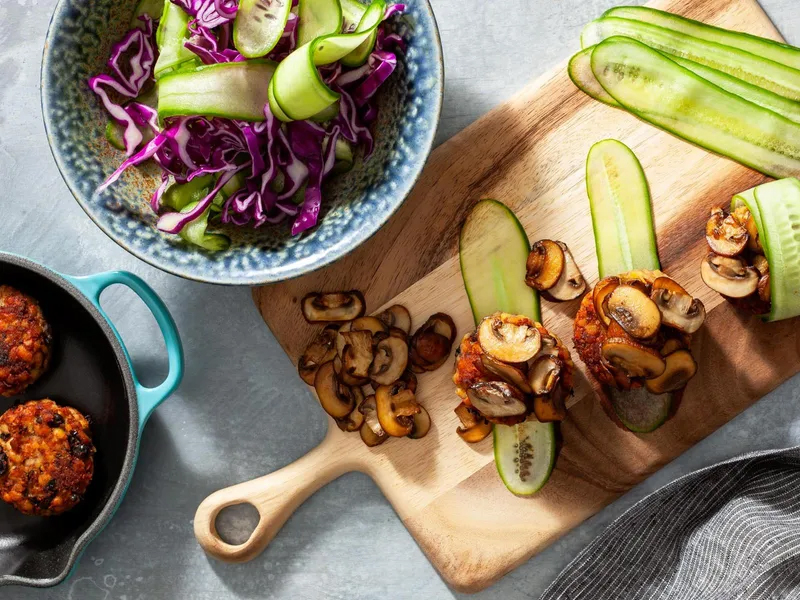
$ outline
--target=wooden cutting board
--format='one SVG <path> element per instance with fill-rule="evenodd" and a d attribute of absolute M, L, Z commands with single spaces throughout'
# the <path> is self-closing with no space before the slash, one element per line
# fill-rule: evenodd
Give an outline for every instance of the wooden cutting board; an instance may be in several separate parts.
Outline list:
<path fill-rule="evenodd" d="M 333 424 L 324 443 L 301 462 L 252 483 L 265 521 L 261 547 L 221 557 L 240 561 L 257 553 L 302 500 L 324 483 L 350 469 L 371 474 L 442 577 L 457 590 L 472 592 L 483 589 L 621 495 L 800 370 L 800 336 L 796 321 L 768 325 L 733 310 L 700 281 L 699 264 L 706 251 L 703 228 L 710 206 L 727 204 L 734 194 L 764 181 L 762 175 L 688 144 L 581 94 L 567 78 L 566 61 L 437 149 L 409 199 L 381 232 L 352 254 L 323 271 L 290 282 L 254 290 L 254 298 L 267 323 L 294 362 L 317 330 L 302 320 L 298 300 L 310 291 L 363 289 L 370 311 L 395 302 L 409 307 L 417 327 L 433 312 L 445 311 L 453 317 L 462 335 L 474 326 L 457 262 L 457 238 L 461 223 L 475 202 L 488 196 L 503 201 L 517 213 L 532 241 L 546 237 L 566 241 L 588 280 L 597 280 L 597 265 L 584 177 L 585 160 L 591 144 L 605 138 L 617 138 L 631 147 L 643 164 L 652 192 L 662 266 L 711 309 L 704 331 L 697 336 L 693 351 L 701 364 L 676 417 L 653 434 L 636 435 L 620 430 L 605 416 L 584 376 L 562 429 L 564 445 L 549 483 L 535 498 L 518 498 L 506 491 L 493 464 L 491 438 L 471 447 L 459 440 L 450 365 L 420 377 L 418 397 L 431 414 L 435 426 L 424 440 L 395 439 L 371 450 L 363 446 L 357 434 L 343 434 Z M 658 0 L 650 5 L 717 25 L 779 39 L 779 34 L 754 0 Z M 543 321 L 564 340 L 570 340 L 577 301 L 565 304 L 543 303 Z M 242 493 L 216 497 L 231 504 Z"/>

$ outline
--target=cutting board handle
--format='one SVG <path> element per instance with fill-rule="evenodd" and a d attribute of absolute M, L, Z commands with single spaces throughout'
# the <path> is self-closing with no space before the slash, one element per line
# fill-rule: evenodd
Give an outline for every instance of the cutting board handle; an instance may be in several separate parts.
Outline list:
<path fill-rule="evenodd" d="M 341 440 L 334 426 L 320 445 L 298 460 L 279 470 L 262 477 L 220 490 L 210 495 L 200 504 L 195 515 L 194 528 L 196 538 L 201 546 L 210 555 L 224 562 L 245 562 L 254 558 L 262 552 L 287 520 L 304 501 L 320 488 L 345 473 L 358 468 L 346 453 L 341 453 Z M 248 502 L 258 510 L 260 520 L 247 541 L 238 545 L 229 544 L 220 537 L 216 528 L 216 518 L 223 508 Z"/>

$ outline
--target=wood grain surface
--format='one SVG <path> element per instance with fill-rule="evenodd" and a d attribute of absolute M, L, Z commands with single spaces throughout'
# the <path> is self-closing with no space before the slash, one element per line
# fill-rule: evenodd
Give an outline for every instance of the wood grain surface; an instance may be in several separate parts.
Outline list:
<path fill-rule="evenodd" d="M 416 327 L 435 311 L 449 312 L 462 334 L 474 327 L 457 262 L 457 238 L 461 223 L 475 202 L 488 196 L 503 201 L 518 214 L 531 239 L 550 238 L 567 242 L 587 279 L 597 281 L 597 264 L 584 178 L 585 159 L 591 144 L 611 136 L 629 145 L 640 159 L 650 184 L 662 266 L 710 309 L 706 327 L 696 336 L 693 350 L 701 365 L 675 417 L 653 434 L 636 435 L 619 430 L 604 414 L 583 376 L 562 430 L 563 447 L 548 485 L 533 498 L 517 498 L 507 491 L 495 472 L 490 439 L 470 447 L 456 436 L 455 398 L 449 366 L 420 377 L 418 397 L 430 412 L 435 426 L 424 440 L 392 440 L 374 449 L 365 448 L 357 434 L 342 434 L 334 426 L 318 450 L 374 478 L 416 540 L 448 583 L 462 592 L 484 588 L 596 512 L 800 370 L 800 336 L 795 322 L 768 324 L 736 312 L 700 281 L 699 264 L 706 251 L 702 228 L 711 206 L 726 204 L 734 194 L 764 181 L 761 175 L 677 139 L 580 93 L 567 78 L 566 61 L 436 150 L 409 199 L 384 228 L 355 252 L 327 269 L 293 281 L 253 290 L 254 299 L 269 326 L 294 362 L 318 328 L 308 326 L 301 317 L 298 300 L 311 291 L 361 289 L 371 310 L 396 301 L 410 308 Z M 754 0 L 660 0 L 650 5 L 722 26 L 780 39 L 767 17 Z M 564 340 L 570 340 L 577 301 L 564 304 L 543 303 L 543 321 Z M 262 478 L 262 485 L 280 472 Z"/>

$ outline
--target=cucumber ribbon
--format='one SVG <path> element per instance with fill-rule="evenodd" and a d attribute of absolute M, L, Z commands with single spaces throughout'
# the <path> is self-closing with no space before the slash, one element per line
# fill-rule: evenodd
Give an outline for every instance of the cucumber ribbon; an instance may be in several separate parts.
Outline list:
<path fill-rule="evenodd" d="M 764 318 L 769 321 L 776 321 L 800 316 L 800 181 L 795 178 L 787 178 L 758 186 L 735 196 L 732 201 L 733 209 L 743 204 L 748 207 L 755 220 L 764 251 L 769 264 L 771 311 Z"/>
<path fill-rule="evenodd" d="M 341 94 L 327 87 L 316 67 L 333 63 L 342 59 L 355 50 L 370 38 L 384 18 L 387 11 L 384 0 L 374 0 L 367 8 L 355 32 L 322 35 L 300 46 L 279 64 L 270 83 L 269 98 L 270 109 L 281 121 L 302 120 L 311 118 L 339 100 Z"/>

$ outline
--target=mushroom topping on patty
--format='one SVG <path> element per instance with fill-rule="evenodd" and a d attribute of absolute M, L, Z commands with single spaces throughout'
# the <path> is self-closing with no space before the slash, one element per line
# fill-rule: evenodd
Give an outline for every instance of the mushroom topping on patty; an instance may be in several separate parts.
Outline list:
<path fill-rule="evenodd" d="M 516 366 L 499 361 L 486 354 L 482 354 L 481 359 L 483 367 L 490 373 L 499 377 L 508 383 L 518 388 L 524 393 L 529 394 L 534 393 L 530 385 L 527 380 L 524 372 Z"/>
<path fill-rule="evenodd" d="M 644 340 L 653 338 L 661 326 L 662 317 L 658 306 L 641 290 L 631 285 L 621 284 L 614 289 L 606 298 L 604 302 L 604 312 L 621 326 L 623 330 L 636 339 Z"/>
<path fill-rule="evenodd" d="M 461 422 L 461 426 L 457 428 L 456 432 L 462 440 L 468 443 L 476 443 L 486 438 L 492 431 L 492 424 L 479 413 L 471 407 L 464 403 L 460 403 L 454 411 Z"/>
<path fill-rule="evenodd" d="M 499 313 L 482 319 L 478 329 L 478 340 L 485 353 L 500 361 L 510 363 L 520 363 L 525 362 L 534 357 L 539 351 L 541 347 L 541 336 L 538 330 L 529 320 L 504 313 Z"/>
<path fill-rule="evenodd" d="M 759 278 L 758 273 L 753 267 L 747 266 L 741 258 L 733 258 L 710 253 L 701 265 L 701 277 L 708 286 L 724 296 L 732 298 L 744 298 L 757 291 Z"/>
<path fill-rule="evenodd" d="M 652 287 L 651 298 L 658 308 L 661 314 L 662 323 L 678 330 L 684 333 L 691 334 L 697 331 L 704 323 L 706 312 L 702 301 L 691 296 L 685 289 L 672 279 L 668 277 L 659 277 L 654 282 Z"/>
<path fill-rule="evenodd" d="M 302 301 L 302 312 L 305 319 L 310 323 L 340 322 L 351 321 L 363 315 L 365 311 L 366 305 L 362 294 L 356 290 L 347 292 L 319 293 L 312 293 L 305 296 Z"/>
<path fill-rule="evenodd" d="M 542 356 L 536 359 L 529 368 L 528 378 L 528 382 L 533 394 L 537 396 L 542 396 L 550 394 L 554 391 L 558 384 L 563 366 L 563 362 L 558 358 L 551 356 Z"/>
<path fill-rule="evenodd" d="M 648 391 L 655 394 L 660 394 L 679 390 L 686 386 L 689 380 L 693 378 L 697 370 L 697 364 L 689 351 L 684 349 L 673 352 L 664 358 L 666 366 L 662 374 L 657 377 L 647 380 L 645 384 Z"/>
<path fill-rule="evenodd" d="M 732 257 L 742 252 L 748 244 L 749 235 L 745 227 L 738 221 L 734 215 L 726 215 L 721 208 L 714 208 L 706 226 L 706 239 L 713 252 L 721 256 Z"/>
<path fill-rule="evenodd" d="M 611 365 L 622 370 L 630 377 L 643 377 L 647 379 L 657 377 L 663 373 L 666 367 L 665 361 L 659 353 L 653 349 L 626 338 L 610 338 L 602 346 L 602 357 Z"/>
<path fill-rule="evenodd" d="M 472 406 L 482 414 L 488 417 L 513 417 L 523 415 L 528 411 L 521 391 L 505 382 L 481 382 L 473 385 L 467 391 L 467 396 Z"/>

